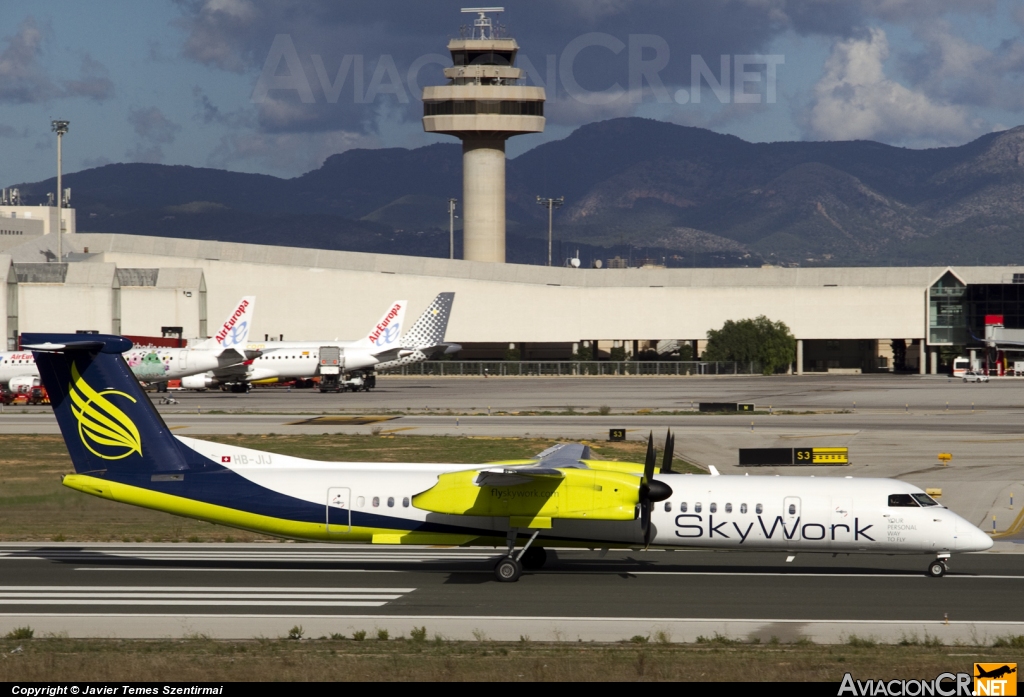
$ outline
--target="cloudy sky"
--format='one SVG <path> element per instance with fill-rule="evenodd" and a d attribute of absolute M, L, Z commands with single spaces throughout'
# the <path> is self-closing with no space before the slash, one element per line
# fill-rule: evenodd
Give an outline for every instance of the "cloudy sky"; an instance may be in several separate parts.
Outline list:
<path fill-rule="evenodd" d="M 422 134 L 420 89 L 441 82 L 447 42 L 471 19 L 451 0 L 298 1 L 218 0 L 98 0 L 94 2 L 0 0 L 0 186 L 50 177 L 55 169 L 54 118 L 70 119 L 72 128 L 65 140 L 65 172 L 116 162 L 144 162 L 213 167 L 291 177 L 317 167 L 328 155 L 351 148 L 414 147 L 445 139 Z M 546 133 L 510 140 L 512 157 L 547 140 L 561 138 L 582 124 L 618 116 L 637 115 L 734 134 L 750 141 L 870 139 L 915 148 L 964 143 L 982 134 L 1024 124 L 1024 3 L 1016 0 L 508 0 L 500 21 L 521 46 L 519 66 L 548 93 Z"/>

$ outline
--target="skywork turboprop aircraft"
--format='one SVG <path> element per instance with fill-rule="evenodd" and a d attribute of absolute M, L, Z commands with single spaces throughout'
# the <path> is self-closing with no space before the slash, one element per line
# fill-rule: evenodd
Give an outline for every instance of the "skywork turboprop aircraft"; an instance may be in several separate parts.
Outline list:
<path fill-rule="evenodd" d="M 246 353 L 246 346 L 254 312 L 255 296 L 246 296 L 239 301 L 229 314 L 214 336 L 186 348 L 144 347 L 131 349 L 124 357 L 137 379 L 150 384 L 161 383 L 239 364 L 259 354 L 255 352 Z M 31 352 L 25 350 L 0 354 L 0 382 L 10 384 L 12 390 L 17 391 L 38 383 L 38 370 Z"/>
<path fill-rule="evenodd" d="M 670 434 L 660 472 L 651 439 L 645 464 L 594 460 L 588 447 L 578 444 L 557 445 L 532 459 L 489 464 L 333 463 L 313 461 L 172 435 L 120 355 L 132 347 L 124 337 L 31 334 L 23 342 L 33 351 L 76 472 L 63 477 L 64 486 L 108 499 L 289 539 L 387 544 L 507 545 L 507 554 L 494 567 L 499 581 L 516 581 L 524 568 L 537 568 L 544 564 L 547 546 L 642 548 L 646 546 L 799 552 L 933 554 L 927 574 L 942 577 L 951 553 L 981 551 L 993 546 L 986 534 L 908 483 L 887 479 L 682 475 L 671 472 L 675 439 Z M 517 550 L 520 534 L 528 540 Z"/>
<path fill-rule="evenodd" d="M 321 349 L 338 348 L 336 359 L 338 366 L 330 366 L 346 374 L 423 361 L 441 351 L 450 350 L 452 346 L 443 342 L 455 293 L 440 293 L 431 303 L 410 330 L 404 330 L 404 319 L 408 303 L 404 300 L 395 301 L 363 338 L 356 341 L 253 342 L 247 344 L 247 350 L 263 354 L 249 363 L 183 380 L 182 387 L 194 389 L 207 389 L 225 383 L 241 383 L 268 380 L 287 380 L 311 378 L 321 374 Z"/>

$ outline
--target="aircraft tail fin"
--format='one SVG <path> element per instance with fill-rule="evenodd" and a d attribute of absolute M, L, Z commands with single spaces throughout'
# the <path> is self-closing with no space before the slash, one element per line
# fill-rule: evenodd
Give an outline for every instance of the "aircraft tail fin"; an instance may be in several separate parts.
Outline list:
<path fill-rule="evenodd" d="M 437 295 L 433 301 L 421 315 L 407 333 L 403 335 L 401 342 L 402 348 L 413 349 L 426 349 L 443 345 L 455 293 L 451 292 L 444 292 Z"/>
<path fill-rule="evenodd" d="M 25 348 L 32 351 L 76 472 L 148 478 L 158 472 L 177 472 L 190 469 L 188 460 L 121 355 L 133 346 L 129 340 L 119 336 L 70 334 L 24 334 L 22 340 Z"/>
<path fill-rule="evenodd" d="M 244 356 L 245 349 L 254 314 L 255 296 L 244 296 L 230 313 L 215 334 L 210 338 L 197 344 L 197 348 L 226 350 L 234 349 Z"/>
<path fill-rule="evenodd" d="M 399 347 L 399 342 L 404 323 L 404 319 L 408 303 L 406 300 L 399 300 L 392 303 L 368 334 L 358 341 L 357 345 L 383 350 L 388 350 Z"/>

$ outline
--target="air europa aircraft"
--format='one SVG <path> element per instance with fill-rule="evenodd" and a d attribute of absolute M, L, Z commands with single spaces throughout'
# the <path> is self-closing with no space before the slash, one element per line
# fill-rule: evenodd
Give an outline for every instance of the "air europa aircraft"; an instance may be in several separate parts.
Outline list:
<path fill-rule="evenodd" d="M 516 581 L 524 568 L 539 568 L 546 559 L 545 547 L 561 546 L 641 548 L 645 546 L 847 553 L 932 554 L 927 573 L 942 576 L 951 553 L 981 551 L 993 546 L 987 535 L 910 484 L 891 479 L 683 475 L 671 472 L 675 439 L 669 434 L 663 465 L 658 469 L 652 440 L 644 464 L 596 460 L 582 444 L 562 444 L 546 450 L 533 459 L 484 464 L 446 464 L 319 462 L 172 435 L 120 356 L 132 346 L 123 336 L 26 334 L 23 342 L 33 351 L 76 472 L 63 477 L 64 486 L 108 499 L 290 539 L 385 544 L 507 545 L 507 553 L 494 568 L 498 581 Z"/>
<path fill-rule="evenodd" d="M 137 379 L 150 384 L 165 383 L 169 380 L 186 378 L 218 368 L 222 369 L 241 364 L 248 359 L 259 355 L 258 351 L 247 351 L 246 346 L 253 317 L 255 302 L 255 296 L 245 296 L 236 303 L 214 336 L 183 348 L 150 347 L 134 348 L 125 354 L 125 358 Z M 37 383 L 39 373 L 31 352 L 23 351 L 0 353 L 0 383 L 9 383 L 12 390 L 17 391 Z"/>
<path fill-rule="evenodd" d="M 207 389 L 225 383 L 241 384 L 258 381 L 304 379 L 320 375 L 320 349 L 337 348 L 339 366 L 343 373 L 378 370 L 421 361 L 443 352 L 452 352 L 461 349 L 458 345 L 444 343 L 444 338 L 455 294 L 450 292 L 437 295 L 410 329 L 405 328 L 404 319 L 408 303 L 404 299 L 393 302 L 367 334 L 357 341 L 249 342 L 246 346 L 248 352 L 262 354 L 245 364 L 190 377 L 182 381 L 182 386 L 191 389 Z"/>

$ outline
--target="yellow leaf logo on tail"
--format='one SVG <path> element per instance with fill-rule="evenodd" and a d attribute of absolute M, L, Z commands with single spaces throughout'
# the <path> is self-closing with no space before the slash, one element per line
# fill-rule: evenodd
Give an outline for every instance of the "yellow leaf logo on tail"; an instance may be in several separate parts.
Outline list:
<path fill-rule="evenodd" d="M 81 377 L 76 364 L 72 363 L 71 368 L 72 384 L 68 386 L 72 402 L 71 410 L 77 421 L 80 438 L 87 449 L 99 458 L 110 460 L 122 459 L 134 452 L 142 455 L 140 434 L 136 426 L 128 416 L 108 399 L 108 395 L 117 395 L 136 403 L 135 399 L 123 392 L 111 389 L 98 392 L 94 389 Z M 101 452 L 96 448 L 100 448 L 107 452 Z"/>

